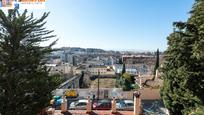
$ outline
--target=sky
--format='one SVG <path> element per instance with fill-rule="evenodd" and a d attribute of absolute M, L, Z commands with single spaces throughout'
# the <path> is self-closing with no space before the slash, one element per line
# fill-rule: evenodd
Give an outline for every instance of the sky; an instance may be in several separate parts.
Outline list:
<path fill-rule="evenodd" d="M 176 21 L 186 21 L 190 15 L 187 13 L 191 10 L 194 0 L 47 0 L 45 10 L 34 10 L 34 14 L 41 15 L 41 13 L 49 11 L 51 13 L 47 19 L 47 28 L 53 30 L 59 40 L 55 46 L 56 47 L 71 47 L 94 48 L 99 48 L 107 50 L 146 50 L 153 51 L 158 48 L 162 51 L 166 50 L 167 46 L 167 37 L 173 30 L 172 23 Z"/>

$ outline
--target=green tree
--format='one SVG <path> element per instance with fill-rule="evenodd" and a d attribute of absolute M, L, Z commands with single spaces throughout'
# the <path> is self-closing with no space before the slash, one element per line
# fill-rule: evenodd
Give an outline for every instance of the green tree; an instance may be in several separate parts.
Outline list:
<path fill-rule="evenodd" d="M 204 99 L 203 95 L 204 89 L 204 51 L 204 13 L 204 0 L 196 0 L 196 1 L 191 12 L 191 16 L 187 22 L 178 22 L 174 23 L 175 31 L 169 35 L 168 40 L 168 44 L 169 46 L 165 53 L 165 60 L 163 68 L 163 76 L 164 82 L 161 94 L 164 102 L 165 106 L 170 110 L 171 114 L 187 115 L 199 105 L 203 105 Z"/>
<path fill-rule="evenodd" d="M 132 89 L 132 87 L 131 86 L 135 79 L 131 77 L 131 75 L 127 73 L 126 74 L 126 70 L 125 63 L 123 63 L 123 65 L 122 72 L 116 80 L 116 87 L 121 87 L 124 91 L 128 91 Z"/>
<path fill-rule="evenodd" d="M 202 0 L 196 0 L 196 1 L 193 6 L 192 10 L 190 12 L 191 16 L 188 20 L 187 23 L 194 25 L 196 28 L 197 26 L 198 32 L 199 34 L 204 35 L 202 34 L 204 30 L 203 31 L 204 27 L 201 25 L 203 25 L 203 21 L 204 21 L 203 17 L 204 17 L 203 13 L 204 9 L 203 10 L 204 1 Z M 201 35 L 200 37 L 202 37 Z"/>
<path fill-rule="evenodd" d="M 46 24 L 45 20 L 50 13 L 44 13 L 42 17 L 38 19 L 34 18 L 32 12 L 29 16 L 26 9 L 21 15 L 17 10 L 9 10 L 7 15 L 0 9 L 0 113 L 3 115 L 35 115 L 48 105 L 50 100 L 52 96 L 51 93 L 60 83 L 59 76 L 55 75 L 49 75 L 49 69 L 45 65 L 47 60 L 46 58 L 52 50 L 52 46 L 57 42 L 55 41 L 48 46 L 40 46 L 40 42 L 41 43 L 55 37 L 55 35 L 50 35 L 53 31 L 48 30 L 43 26 Z"/>
<path fill-rule="evenodd" d="M 198 106 L 197 108 L 191 111 L 190 115 L 204 115 L 204 106 Z"/>
<path fill-rule="evenodd" d="M 73 66 L 76 66 L 76 57 L 74 56 L 73 55 L 72 60 Z"/>
<path fill-rule="evenodd" d="M 84 78 L 84 71 L 82 71 L 81 74 L 79 81 L 79 84 L 80 88 L 84 88 L 83 87 L 84 82 L 83 84 Z"/>
<path fill-rule="evenodd" d="M 127 80 L 131 83 L 132 81 L 131 77 L 129 73 L 124 73 L 122 76 L 123 78 Z"/>
<path fill-rule="evenodd" d="M 130 75 L 131 74 L 125 73 L 124 74 L 119 76 L 118 78 L 117 76 L 116 83 L 116 87 L 121 88 L 125 91 L 128 91 L 132 89 L 131 84 L 132 86 L 132 79 Z"/>
<path fill-rule="evenodd" d="M 156 71 L 159 67 L 159 49 L 157 49 L 156 56 L 156 60 L 154 70 L 153 74 L 154 72 L 154 77 L 156 75 Z"/>
<path fill-rule="evenodd" d="M 123 83 L 122 87 L 124 91 L 130 91 L 131 89 L 131 84 L 127 79 L 123 78 Z"/>
<path fill-rule="evenodd" d="M 191 31 L 194 31 L 191 33 L 194 37 L 194 41 L 192 45 L 192 57 L 190 58 L 194 59 L 192 66 L 193 76 L 190 80 L 192 81 L 190 81 L 193 86 L 194 87 L 190 86 L 189 85 L 189 89 L 197 96 L 198 96 L 201 101 L 202 106 L 204 106 L 204 98 L 203 94 L 204 90 L 204 1 L 202 0 L 196 0 L 195 5 L 194 3 L 193 8 L 190 13 L 191 13 L 191 17 L 188 19 L 187 24 L 188 28 L 191 28 Z"/>
<path fill-rule="evenodd" d="M 122 59 L 123 58 L 119 58 L 119 62 L 117 63 L 122 64 L 123 64 Z"/>
<path fill-rule="evenodd" d="M 125 63 L 123 63 L 122 71 L 122 75 L 127 72 L 126 71 Z"/>

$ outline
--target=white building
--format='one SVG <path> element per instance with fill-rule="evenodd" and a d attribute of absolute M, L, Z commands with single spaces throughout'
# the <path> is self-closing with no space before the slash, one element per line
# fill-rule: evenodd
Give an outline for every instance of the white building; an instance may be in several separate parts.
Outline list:
<path fill-rule="evenodd" d="M 91 61 L 86 61 L 86 63 L 87 65 L 98 66 L 104 65 L 103 61 L 98 60 L 100 61 L 97 60 L 93 60 Z"/>
<path fill-rule="evenodd" d="M 133 75 L 137 75 L 138 73 L 143 74 L 150 74 L 151 72 L 151 68 L 144 64 L 127 64 L 125 65 L 126 71 L 126 72 Z M 124 64 L 116 64 L 112 66 L 114 67 L 113 68 L 115 72 L 115 73 L 120 74 L 118 73 L 122 73 L 123 65 Z"/>
<path fill-rule="evenodd" d="M 50 73 L 52 74 L 56 73 L 65 74 L 69 74 L 73 72 L 73 66 L 71 64 L 67 63 L 61 63 L 60 65 L 54 64 L 46 64 L 46 66 L 50 69 Z"/>
<path fill-rule="evenodd" d="M 74 68 L 73 71 L 74 76 L 75 75 L 79 75 L 83 72 L 87 72 L 87 70 L 86 65 L 81 65 L 79 66 Z"/>
<path fill-rule="evenodd" d="M 87 69 L 88 73 L 89 71 L 91 75 L 99 75 L 97 74 L 104 75 L 115 75 L 115 71 L 113 69 L 108 66 L 91 66 Z"/>
<path fill-rule="evenodd" d="M 126 73 L 128 73 L 132 75 L 137 75 L 138 73 L 137 67 L 135 66 L 127 66 L 126 64 Z M 115 73 L 120 74 L 118 73 L 122 73 L 123 65 L 121 64 L 116 64 L 112 66 L 114 67 L 113 68 L 115 72 Z"/>

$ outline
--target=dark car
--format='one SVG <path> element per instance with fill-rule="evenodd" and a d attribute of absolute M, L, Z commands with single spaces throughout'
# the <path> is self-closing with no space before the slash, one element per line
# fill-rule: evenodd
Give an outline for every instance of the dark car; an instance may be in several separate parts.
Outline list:
<path fill-rule="evenodd" d="M 111 101 L 109 100 L 99 100 L 98 102 L 94 102 L 93 105 L 93 109 L 98 110 L 110 110 L 111 108 Z"/>

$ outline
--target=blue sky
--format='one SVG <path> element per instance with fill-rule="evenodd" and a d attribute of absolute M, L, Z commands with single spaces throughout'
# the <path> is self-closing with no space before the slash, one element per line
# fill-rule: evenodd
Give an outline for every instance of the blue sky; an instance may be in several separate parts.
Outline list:
<path fill-rule="evenodd" d="M 55 30 L 55 33 L 59 39 L 59 40 L 55 47 L 69 46 L 73 47 L 94 48 L 100 48 L 108 50 L 150 50 L 152 51 L 158 49 L 165 50 L 167 47 L 167 42 L 166 38 L 173 30 L 172 26 L 172 22 L 177 21 L 186 21 L 189 16 L 188 12 L 190 11 L 194 1 L 192 0 L 47 0 L 46 6 L 46 10 L 35 10 L 34 13 L 38 15 L 44 11 L 50 11 L 51 13 L 47 20 L 47 27 L 50 29 Z"/>

